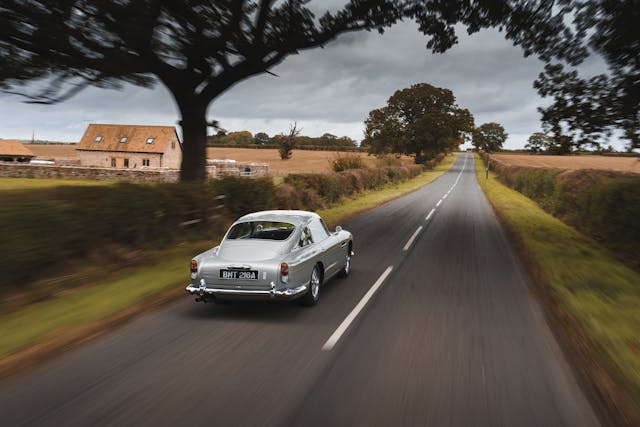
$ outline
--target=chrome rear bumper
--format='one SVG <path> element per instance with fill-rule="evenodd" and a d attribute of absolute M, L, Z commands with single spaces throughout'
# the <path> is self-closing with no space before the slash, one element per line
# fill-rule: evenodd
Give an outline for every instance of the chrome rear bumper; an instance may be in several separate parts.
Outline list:
<path fill-rule="evenodd" d="M 294 288 L 277 289 L 272 281 L 270 290 L 251 290 L 239 289 L 217 288 L 209 286 L 198 286 L 190 283 L 185 289 L 188 294 L 195 295 L 201 298 L 209 296 L 214 297 L 246 297 L 258 299 L 292 299 L 302 295 L 308 290 L 308 283 Z"/>

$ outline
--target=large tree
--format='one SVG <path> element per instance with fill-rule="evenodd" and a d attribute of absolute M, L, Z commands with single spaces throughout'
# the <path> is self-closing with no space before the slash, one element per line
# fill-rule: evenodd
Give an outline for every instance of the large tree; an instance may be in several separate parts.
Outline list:
<path fill-rule="evenodd" d="M 503 126 L 494 122 L 490 122 L 481 125 L 473 130 L 472 137 L 473 144 L 476 149 L 481 149 L 488 152 L 493 152 L 501 149 L 508 136 Z"/>
<path fill-rule="evenodd" d="M 521 1 L 451 0 L 350 0 L 342 8 L 315 16 L 304 0 L 3 0 L 0 6 L 0 89 L 25 95 L 33 102 L 50 103 L 62 101 L 90 86 L 117 88 L 127 83 L 148 87 L 160 81 L 173 96 L 181 117 L 184 147 L 181 175 L 182 180 L 198 180 L 205 178 L 206 114 L 209 103 L 238 82 L 256 74 L 267 73 L 289 55 L 308 49 L 323 46 L 343 33 L 362 30 L 380 31 L 405 18 L 418 21 L 420 31 L 428 37 L 427 47 L 436 52 L 444 52 L 457 42 L 456 25 L 472 33 L 488 27 L 499 27 L 514 44 L 522 46 L 526 55 L 534 53 L 546 61 L 556 57 L 576 63 L 588 52 L 581 44 L 585 34 L 572 30 L 564 21 L 574 1 L 564 0 Z"/>
<path fill-rule="evenodd" d="M 606 65 L 606 71 L 594 76 L 581 76 L 572 64 L 548 64 L 535 82 L 535 86 L 543 97 L 553 97 L 553 104 L 541 109 L 543 123 L 546 129 L 552 131 L 557 140 L 561 141 L 569 137 L 573 139 L 572 144 L 577 150 L 586 145 L 598 149 L 611 135 L 613 131 L 618 131 L 627 142 L 627 150 L 640 149 L 640 24 L 640 0 L 599 1 L 568 1 L 565 7 L 572 17 L 574 26 L 583 44 L 588 45 L 591 52 L 600 56 Z"/>
<path fill-rule="evenodd" d="M 364 145 L 368 146 L 371 153 L 376 154 L 393 153 L 414 155 L 416 164 L 433 158 L 440 153 L 449 152 L 455 149 L 473 130 L 473 117 L 469 111 L 457 106 L 452 91 L 422 83 L 396 92 L 389 99 L 385 107 L 371 111 L 365 123 L 365 134 Z"/>

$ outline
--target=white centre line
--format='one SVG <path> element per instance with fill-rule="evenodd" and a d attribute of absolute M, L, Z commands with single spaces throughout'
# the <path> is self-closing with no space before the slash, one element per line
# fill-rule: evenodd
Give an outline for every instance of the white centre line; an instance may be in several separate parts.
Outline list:
<path fill-rule="evenodd" d="M 425 219 L 427 221 L 431 218 L 435 211 L 434 207 L 429 213 Z"/>
<path fill-rule="evenodd" d="M 322 348 L 323 351 L 331 351 L 335 345 L 353 321 L 371 298 L 384 282 L 393 269 L 393 266 L 389 266 L 382 274 L 354 308 L 338 327 L 325 343 Z"/>
<path fill-rule="evenodd" d="M 411 237 L 406 244 L 403 249 L 403 251 L 407 251 L 410 247 L 415 239 L 419 233 L 423 228 L 423 226 L 419 226 Z"/>
<path fill-rule="evenodd" d="M 353 309 L 324 344 L 322 347 L 322 351 L 331 351 L 342 336 L 372 297 L 382 285 L 393 269 L 393 266 L 389 266 L 381 275 Z M 465 156 L 463 167 L 450 190 L 438 202 L 436 207 L 440 206 L 442 202 L 456 186 L 464 170 L 467 162 L 467 156 Z M 423 228 L 423 226 L 419 226 L 404 247 L 402 251 L 407 251 L 411 246 L 417 236 Z M 435 212 L 435 208 L 432 208 L 425 220 L 429 220 Z"/>

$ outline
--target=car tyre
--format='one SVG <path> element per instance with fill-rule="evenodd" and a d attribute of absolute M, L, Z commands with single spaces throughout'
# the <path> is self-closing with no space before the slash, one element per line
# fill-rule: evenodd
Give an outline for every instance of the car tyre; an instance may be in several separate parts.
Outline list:
<path fill-rule="evenodd" d="M 349 274 L 351 270 L 351 248 L 349 244 L 345 258 L 345 261 L 344 266 L 340 272 L 338 273 L 338 277 L 341 278 L 346 278 Z"/>
<path fill-rule="evenodd" d="M 310 278 L 309 289 L 301 299 L 301 303 L 306 306 L 312 306 L 318 303 L 319 297 L 320 288 L 322 284 L 322 275 L 317 264 L 313 269 Z"/>

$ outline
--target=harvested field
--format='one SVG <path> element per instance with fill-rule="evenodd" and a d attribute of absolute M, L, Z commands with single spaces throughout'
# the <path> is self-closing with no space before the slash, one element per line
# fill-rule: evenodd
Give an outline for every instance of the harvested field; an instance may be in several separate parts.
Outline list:
<path fill-rule="evenodd" d="M 509 154 L 491 154 L 491 157 L 508 165 L 547 168 L 576 169 L 591 169 L 610 170 L 640 174 L 640 158 L 636 157 L 618 157 L 591 155 L 575 155 L 563 156 L 543 155 Z"/>
<path fill-rule="evenodd" d="M 375 162 L 375 157 L 369 156 L 365 153 L 340 153 L 328 151 L 320 151 L 294 150 L 291 159 L 287 160 L 281 160 L 277 149 L 259 149 L 225 148 L 209 147 L 207 150 L 207 159 L 231 159 L 241 162 L 255 162 L 268 164 L 270 174 L 274 176 L 284 176 L 291 173 L 319 173 L 331 171 L 331 166 L 330 162 L 338 155 L 345 156 L 357 155 L 363 157 L 366 164 L 373 165 Z M 403 157 L 402 161 L 406 164 L 411 164 L 414 160 L 409 157 Z"/>

